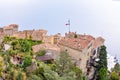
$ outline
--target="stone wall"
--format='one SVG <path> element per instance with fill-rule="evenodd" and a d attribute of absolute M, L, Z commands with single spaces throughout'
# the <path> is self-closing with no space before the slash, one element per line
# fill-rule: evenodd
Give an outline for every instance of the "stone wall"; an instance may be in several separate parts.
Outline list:
<path fill-rule="evenodd" d="M 47 31 L 45 30 L 37 30 L 33 31 L 32 35 L 32 39 L 35 40 L 43 40 L 43 37 L 46 36 Z"/>
<path fill-rule="evenodd" d="M 25 31 L 21 31 L 13 34 L 14 37 L 25 39 L 30 39 L 31 36 L 32 40 L 43 40 L 43 37 L 46 36 L 47 31 L 45 30 L 23 30 Z"/>
<path fill-rule="evenodd" d="M 58 44 L 62 38 L 61 34 L 59 33 L 57 34 L 56 34 L 52 37 L 54 37 L 54 44 Z"/>
<path fill-rule="evenodd" d="M 51 53 L 54 59 L 58 58 L 60 53 L 60 49 L 57 45 L 45 43 L 41 44 L 33 46 L 32 45 L 33 52 L 37 53 L 38 52 L 41 50 L 45 50 L 49 53 Z"/>
<path fill-rule="evenodd" d="M 61 49 L 61 51 L 67 51 L 72 58 L 76 65 L 77 66 L 81 69 L 84 74 L 87 72 L 86 63 L 87 65 L 87 60 L 90 58 L 91 48 L 88 50 L 86 50 L 86 49 L 81 52 L 77 50 L 69 48 L 70 47 L 67 47 L 59 45 L 59 46 Z"/>
<path fill-rule="evenodd" d="M 18 25 L 16 24 L 10 24 L 10 25 L 3 27 L 3 29 L 4 33 L 8 36 L 12 36 L 13 34 L 18 32 Z"/>
<path fill-rule="evenodd" d="M 54 37 L 52 36 L 43 36 L 43 42 L 45 43 L 54 44 Z"/>
<path fill-rule="evenodd" d="M 101 37 L 99 37 L 95 39 L 94 44 L 94 48 L 96 48 L 100 46 L 104 45 L 104 41 L 106 41 Z"/>
<path fill-rule="evenodd" d="M 4 32 L 3 28 L 0 28 L 0 33 L 3 33 Z"/>
<path fill-rule="evenodd" d="M 19 32 L 12 35 L 13 36 L 17 38 L 24 39 L 26 38 L 26 36 L 24 32 Z"/>

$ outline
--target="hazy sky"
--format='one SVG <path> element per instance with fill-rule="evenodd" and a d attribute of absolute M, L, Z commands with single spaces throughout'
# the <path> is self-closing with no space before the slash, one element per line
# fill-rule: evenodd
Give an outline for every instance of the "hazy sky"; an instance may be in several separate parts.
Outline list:
<path fill-rule="evenodd" d="M 1 27 L 12 23 L 15 23 L 20 25 L 20 30 L 27 29 L 38 29 L 40 28 L 47 29 L 49 34 L 51 35 L 59 32 L 63 34 L 64 33 L 68 31 L 68 27 L 65 26 L 66 22 L 67 24 L 67 19 L 70 19 L 71 21 L 71 31 L 76 31 L 77 33 L 84 34 L 84 33 L 93 35 L 94 36 L 101 36 L 105 38 L 105 44 L 107 45 L 108 53 L 115 55 L 119 57 L 120 57 L 120 43 L 119 45 L 120 37 L 120 0 L 115 1 L 115 0 L 111 1 L 113 0 L 0 0 L 0 25 Z"/>

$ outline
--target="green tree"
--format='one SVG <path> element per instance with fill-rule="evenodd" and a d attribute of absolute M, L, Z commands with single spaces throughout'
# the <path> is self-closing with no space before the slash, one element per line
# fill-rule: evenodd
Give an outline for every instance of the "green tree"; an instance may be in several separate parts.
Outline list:
<path fill-rule="evenodd" d="M 37 62 L 38 65 L 39 63 L 38 68 L 36 71 L 36 75 L 42 79 L 43 80 L 59 80 L 60 78 L 57 72 L 53 71 L 48 65 L 43 63 L 44 62 Z"/>
<path fill-rule="evenodd" d="M 19 41 L 21 48 L 21 52 L 29 52 L 32 48 L 32 46 L 30 42 L 26 40 L 22 39 L 19 39 Z"/>
<path fill-rule="evenodd" d="M 105 68 L 101 68 L 98 73 L 99 75 L 99 80 L 107 80 L 107 69 Z"/>
<path fill-rule="evenodd" d="M 113 72 L 111 72 L 110 76 L 110 80 L 119 80 L 119 77 L 117 73 Z"/>
<path fill-rule="evenodd" d="M 100 59 L 98 63 L 99 63 L 99 67 L 103 68 L 101 67 L 103 67 L 107 68 L 107 54 L 106 47 L 105 46 L 101 46 L 99 54 L 99 59 Z"/>
<path fill-rule="evenodd" d="M 76 76 L 76 80 L 83 80 L 82 72 L 78 67 L 74 67 L 73 70 L 74 71 Z"/>
<path fill-rule="evenodd" d="M 12 56 L 16 55 L 19 51 L 18 50 L 14 50 L 10 49 L 9 52 L 10 56 Z"/>
<path fill-rule="evenodd" d="M 3 41 L 6 42 L 10 41 L 10 37 L 9 36 L 5 36 Z"/>
<path fill-rule="evenodd" d="M 25 68 L 31 65 L 32 61 L 32 57 L 28 55 L 26 56 L 25 56 L 23 64 L 24 69 Z"/>
<path fill-rule="evenodd" d="M 56 73 L 57 72 L 60 77 L 60 80 L 83 80 L 82 71 L 77 67 L 76 67 L 72 61 L 72 60 L 68 53 L 63 51 L 62 53 L 61 51 L 60 58 L 59 59 L 55 61 L 56 66 L 55 69 Z"/>
<path fill-rule="evenodd" d="M 97 68 L 98 74 L 97 72 L 98 76 L 98 80 L 107 80 L 107 54 L 106 47 L 105 46 L 101 46 L 100 48 L 99 57 L 100 60 L 98 62 L 98 70 Z"/>
<path fill-rule="evenodd" d="M 10 80 L 14 80 L 15 76 L 15 75 L 14 71 L 11 71 L 9 75 L 10 75 Z"/>
<path fill-rule="evenodd" d="M 112 70 L 112 71 L 109 76 L 110 76 L 110 80 L 120 80 L 120 64 L 118 63 L 116 63 L 116 64 Z"/>
<path fill-rule="evenodd" d="M 13 50 L 17 49 L 16 48 L 16 44 L 17 46 L 18 42 L 19 41 L 15 40 L 13 41 L 12 41 L 11 45 L 13 46 Z"/>
<path fill-rule="evenodd" d="M 77 38 L 79 36 L 76 34 L 74 34 L 74 38 Z"/>
<path fill-rule="evenodd" d="M 22 72 L 18 72 L 18 74 L 16 78 L 16 80 L 23 80 L 23 77 Z"/>
<path fill-rule="evenodd" d="M 43 80 L 41 78 L 36 75 L 32 75 L 27 79 L 30 80 Z"/>
<path fill-rule="evenodd" d="M 40 77 L 42 79 L 44 79 L 45 78 L 44 73 L 44 67 L 38 67 L 38 69 L 36 71 L 36 75 Z"/>
<path fill-rule="evenodd" d="M 56 62 L 56 69 L 57 73 L 61 76 L 67 75 L 69 71 L 70 72 L 73 68 L 73 62 L 72 64 L 71 58 L 67 52 L 61 52 L 60 57 L 58 60 L 56 60 L 55 64 Z"/>
<path fill-rule="evenodd" d="M 0 78 L 2 75 L 3 67 L 2 63 L 3 64 L 1 59 L 2 59 L 0 56 Z"/>
<path fill-rule="evenodd" d="M 53 71 L 48 67 L 44 68 L 44 74 L 43 72 L 45 79 L 46 80 L 59 80 L 60 77 L 59 77 L 57 73 Z"/>
<path fill-rule="evenodd" d="M 120 71 L 120 64 L 119 63 L 115 63 L 117 64 L 115 65 L 113 71 L 116 71 L 114 72 L 119 73 Z"/>
<path fill-rule="evenodd" d="M 12 47 L 13 45 L 13 50 L 19 50 L 20 52 L 21 47 L 22 47 L 17 39 L 15 41 L 14 39 L 11 43 Z"/>

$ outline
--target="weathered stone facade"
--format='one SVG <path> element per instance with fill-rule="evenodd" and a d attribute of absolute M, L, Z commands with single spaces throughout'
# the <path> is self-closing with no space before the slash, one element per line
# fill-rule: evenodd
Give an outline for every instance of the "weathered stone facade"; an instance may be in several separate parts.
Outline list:
<path fill-rule="evenodd" d="M 0 28 L 0 33 L 3 33 L 4 29 L 3 31 L 3 28 Z"/>
<path fill-rule="evenodd" d="M 16 33 L 18 32 L 18 25 L 16 24 L 13 24 L 3 27 L 3 31 L 7 36 L 11 36 Z"/>
<path fill-rule="evenodd" d="M 54 44 L 54 37 L 52 36 L 44 36 L 43 39 L 44 44 L 45 43 Z"/>
<path fill-rule="evenodd" d="M 21 31 L 12 35 L 15 37 L 25 39 L 30 39 L 31 38 L 33 40 L 43 40 L 43 37 L 46 36 L 47 31 L 45 30 L 23 30 L 25 31 Z"/>
<path fill-rule="evenodd" d="M 60 33 L 56 34 L 52 37 L 54 37 L 54 44 L 58 44 L 61 39 L 62 39 L 62 37 Z"/>
<path fill-rule="evenodd" d="M 61 50 L 60 47 L 59 47 L 56 45 L 54 44 L 44 43 L 42 44 L 36 45 L 32 47 L 33 51 L 34 53 L 35 51 L 35 53 L 40 51 L 41 50 L 46 50 L 48 52 L 46 53 L 51 53 L 51 54 L 54 59 L 58 58 Z"/>
<path fill-rule="evenodd" d="M 2 41 L 5 35 L 6 36 L 11 36 L 16 33 L 18 32 L 18 25 L 16 24 L 10 24 L 12 25 L 5 26 L 2 28 L 0 28 L 0 42 L 2 42 Z"/>
<path fill-rule="evenodd" d="M 87 72 L 87 65 L 86 67 L 88 60 L 90 60 L 90 57 L 95 58 L 97 58 L 97 50 L 100 46 L 104 45 L 104 39 L 101 37 L 95 38 L 90 35 L 85 35 L 85 34 L 83 35 L 77 34 L 73 32 L 69 32 L 71 33 L 67 33 L 66 32 L 65 37 L 62 38 L 58 43 L 59 43 L 58 45 L 61 49 L 62 50 L 67 51 L 73 59 L 75 62 L 76 66 L 80 67 L 85 75 Z M 78 35 L 77 36 L 75 39 L 74 35 Z"/>
<path fill-rule="evenodd" d="M 46 30 L 35 30 L 34 32 L 33 30 L 32 39 L 35 40 L 43 40 L 43 37 L 46 36 L 47 32 Z"/>

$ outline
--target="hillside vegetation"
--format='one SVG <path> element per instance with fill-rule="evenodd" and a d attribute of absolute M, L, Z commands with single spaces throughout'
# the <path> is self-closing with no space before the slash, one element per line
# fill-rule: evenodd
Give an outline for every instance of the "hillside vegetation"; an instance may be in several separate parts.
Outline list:
<path fill-rule="evenodd" d="M 36 56 L 41 56 L 45 55 L 46 51 L 41 50 L 37 53 L 34 53 L 32 49 L 33 44 L 34 45 L 40 44 L 43 42 L 41 41 L 34 41 L 31 39 L 17 39 L 14 37 L 10 37 L 6 36 L 3 41 L 0 45 L 0 76 L 2 79 L 9 80 L 83 80 L 86 78 L 82 75 L 82 71 L 79 68 L 75 66 L 71 59 L 71 58 L 68 53 L 64 52 L 61 52 L 60 58 L 56 60 L 48 62 L 43 62 L 39 60 L 36 59 Z M 9 49 L 5 49 L 5 46 L 6 44 L 8 48 L 10 45 L 10 48 Z"/>
<path fill-rule="evenodd" d="M 87 80 L 87 76 L 83 75 L 81 70 L 77 67 L 76 67 L 68 53 L 64 51 L 61 52 L 59 59 L 47 61 L 48 62 L 41 61 L 35 58 L 38 57 L 46 55 L 47 51 L 42 49 L 38 52 L 37 53 L 33 52 L 32 47 L 33 46 L 38 44 L 42 44 L 42 41 L 34 41 L 31 39 L 18 39 L 14 37 L 10 37 L 6 36 L 3 41 L 0 45 L 0 77 L 1 79 L 10 80 Z M 105 46 L 101 46 L 100 53 L 99 51 L 99 56 L 100 60 L 98 62 L 96 66 L 96 73 L 94 76 L 95 79 L 98 80 L 120 80 L 120 66 L 118 63 L 114 66 L 116 67 L 112 69 L 112 72 L 108 72 L 107 69 L 107 63 L 106 54 L 107 56 L 106 48 Z M 5 46 L 6 44 L 6 48 Z"/>

